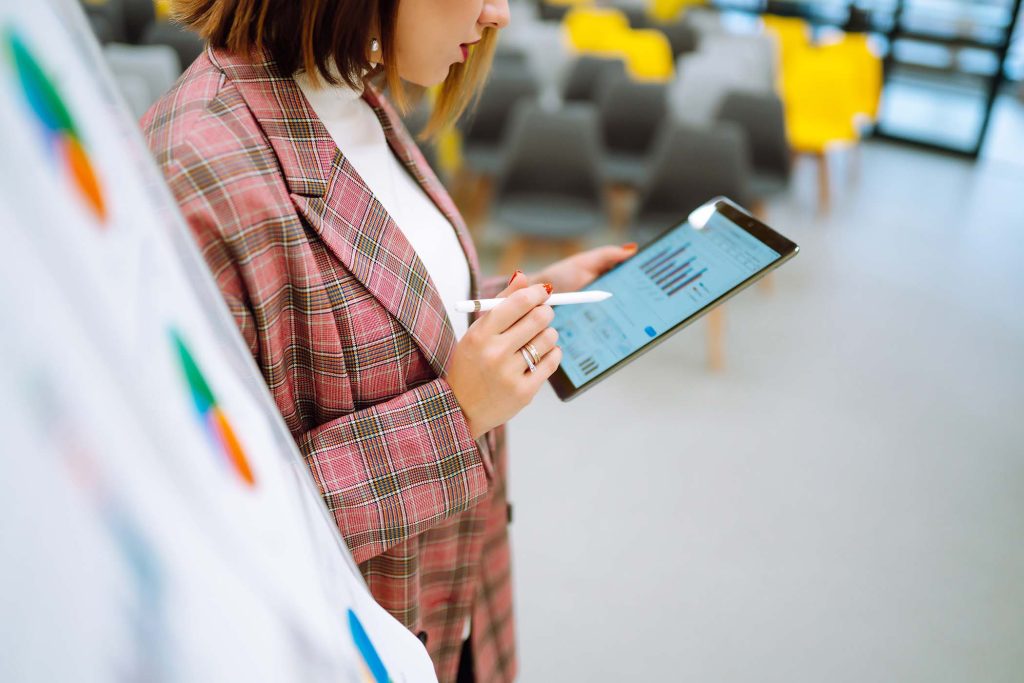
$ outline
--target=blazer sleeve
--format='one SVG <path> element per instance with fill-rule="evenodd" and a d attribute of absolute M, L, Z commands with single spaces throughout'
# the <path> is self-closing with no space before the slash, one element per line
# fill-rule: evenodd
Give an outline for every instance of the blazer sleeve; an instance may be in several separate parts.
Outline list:
<path fill-rule="evenodd" d="M 479 502 L 488 492 L 488 478 L 478 445 L 472 437 L 464 414 L 445 378 L 436 378 L 386 401 L 343 416 L 308 431 L 291 430 L 322 495 L 357 563 L 361 563 L 410 539 Z M 183 162 L 181 158 L 162 158 L 161 167 L 222 294 L 251 352 L 259 363 L 260 344 L 259 329 L 238 264 L 222 226 L 240 220 L 226 184 L 208 185 L 210 166 Z M 190 168 L 207 175 L 200 178 Z"/>

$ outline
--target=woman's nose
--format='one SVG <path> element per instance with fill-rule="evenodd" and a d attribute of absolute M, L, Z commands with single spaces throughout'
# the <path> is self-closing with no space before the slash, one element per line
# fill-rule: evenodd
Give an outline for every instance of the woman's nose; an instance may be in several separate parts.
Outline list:
<path fill-rule="evenodd" d="M 510 21 L 510 14 L 508 0 L 485 0 L 479 21 L 480 25 L 501 29 L 507 26 Z"/>

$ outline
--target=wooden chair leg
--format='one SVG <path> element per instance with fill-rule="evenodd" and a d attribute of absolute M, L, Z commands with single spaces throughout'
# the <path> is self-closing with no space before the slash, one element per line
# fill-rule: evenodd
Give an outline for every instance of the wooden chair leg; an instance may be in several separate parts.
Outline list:
<path fill-rule="evenodd" d="M 527 242 L 526 238 L 517 236 L 511 238 L 506 244 L 499 259 L 498 268 L 498 273 L 511 275 L 517 269 L 522 269 L 522 263 L 527 251 Z"/>
<path fill-rule="evenodd" d="M 709 368 L 713 371 L 721 371 L 724 367 L 724 306 L 718 306 L 708 313 L 707 318 L 708 325 L 707 344 L 707 360 Z"/>
<path fill-rule="evenodd" d="M 826 150 L 818 154 L 819 176 L 819 208 L 822 213 L 828 212 L 830 203 L 830 178 L 828 154 Z"/>
<path fill-rule="evenodd" d="M 472 234 L 477 238 L 482 232 L 489 212 L 494 180 L 489 176 L 479 173 L 474 179 L 467 194 L 465 219 Z"/>
<path fill-rule="evenodd" d="M 634 192 L 633 188 L 623 185 L 610 185 L 606 191 L 607 203 L 609 210 L 610 228 L 615 240 L 625 239 Z"/>

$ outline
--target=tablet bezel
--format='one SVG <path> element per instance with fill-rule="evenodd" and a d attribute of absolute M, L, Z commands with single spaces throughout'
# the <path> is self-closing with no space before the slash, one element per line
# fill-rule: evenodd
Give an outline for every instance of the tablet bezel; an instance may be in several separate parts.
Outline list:
<path fill-rule="evenodd" d="M 799 252 L 799 246 L 780 234 L 725 197 L 716 197 L 701 207 L 713 206 L 715 212 L 719 213 L 780 255 L 780 258 L 750 276 L 719 297 L 662 333 L 643 346 L 594 377 L 581 387 L 575 387 L 561 366 L 549 378 L 549 382 L 561 400 L 567 402 L 577 397 L 613 374 L 628 363 L 659 345 L 659 344 L 783 264 Z M 640 258 L 658 240 L 688 222 L 688 216 L 657 235 L 633 256 L 614 267 L 611 272 L 636 258 Z"/>

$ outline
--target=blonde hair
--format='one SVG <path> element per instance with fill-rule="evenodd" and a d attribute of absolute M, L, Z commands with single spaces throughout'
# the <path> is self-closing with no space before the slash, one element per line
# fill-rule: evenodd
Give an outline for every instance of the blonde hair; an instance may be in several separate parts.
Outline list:
<path fill-rule="evenodd" d="M 396 64 L 394 39 L 399 0 L 378 0 L 374 2 L 355 0 L 171 0 L 171 14 L 178 22 L 196 32 L 213 46 L 238 54 L 267 53 L 283 73 L 290 76 L 301 70 L 332 85 L 343 83 L 358 88 L 361 80 L 381 77 L 394 104 L 404 114 L 421 93 L 422 89 L 410 89 L 401 81 Z M 433 137 L 455 122 L 478 95 L 490 69 L 497 40 L 497 30 L 486 28 L 480 42 L 473 46 L 467 62 L 454 64 L 437 91 L 430 119 L 421 135 L 424 139 Z M 369 62 L 367 52 L 375 19 L 379 24 L 383 66 L 375 66 Z"/>

